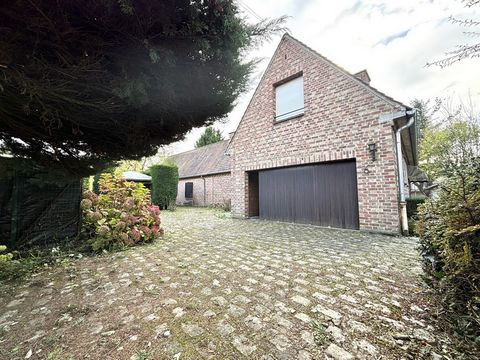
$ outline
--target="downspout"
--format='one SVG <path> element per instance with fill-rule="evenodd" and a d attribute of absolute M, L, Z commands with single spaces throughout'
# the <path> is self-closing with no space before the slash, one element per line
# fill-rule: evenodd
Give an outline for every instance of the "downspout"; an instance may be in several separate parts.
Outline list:
<path fill-rule="evenodd" d="M 401 230 L 402 234 L 408 235 L 408 221 L 406 204 L 405 197 L 404 175 L 403 162 L 403 157 L 401 139 L 401 132 L 405 129 L 409 128 L 415 123 L 416 119 L 416 110 L 414 109 L 411 111 L 406 111 L 406 116 L 411 115 L 411 116 L 407 123 L 395 131 L 395 135 L 397 151 L 397 158 L 399 189 L 400 216 Z"/>
<path fill-rule="evenodd" d="M 202 181 L 203 179 L 203 206 L 207 206 L 206 203 L 206 183 L 205 178 L 202 174 L 201 177 Z"/>

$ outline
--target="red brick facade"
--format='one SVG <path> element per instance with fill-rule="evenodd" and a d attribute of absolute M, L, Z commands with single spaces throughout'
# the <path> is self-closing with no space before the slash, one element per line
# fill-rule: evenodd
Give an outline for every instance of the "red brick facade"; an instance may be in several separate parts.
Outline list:
<path fill-rule="evenodd" d="M 228 149 L 232 160 L 232 211 L 234 216 L 243 217 L 248 216 L 248 171 L 254 170 L 356 158 L 360 229 L 399 232 L 399 213 L 394 132 L 391 124 L 379 122 L 379 115 L 405 109 L 402 105 L 366 85 L 288 35 L 283 37 L 241 121 Z M 275 122 L 275 84 L 298 73 L 303 73 L 305 115 L 281 122 Z M 378 149 L 376 161 L 371 161 L 367 147 L 368 143 L 375 143 Z"/>
<path fill-rule="evenodd" d="M 202 206 L 217 206 L 219 205 L 224 206 L 230 204 L 231 192 L 231 173 L 223 173 L 221 174 L 209 175 L 202 177 L 188 178 L 179 180 L 177 197 L 176 201 L 177 205 L 183 205 L 190 202 L 185 197 L 185 183 L 189 182 L 193 182 L 193 200 L 191 205 Z"/>

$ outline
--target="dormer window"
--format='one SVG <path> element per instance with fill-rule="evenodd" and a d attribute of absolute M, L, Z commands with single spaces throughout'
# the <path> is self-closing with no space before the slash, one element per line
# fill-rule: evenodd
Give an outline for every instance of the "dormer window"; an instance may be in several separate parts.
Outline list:
<path fill-rule="evenodd" d="M 296 117 L 304 114 L 304 99 L 303 76 L 299 76 L 275 87 L 276 97 L 276 110 L 275 121 L 281 121 Z"/>

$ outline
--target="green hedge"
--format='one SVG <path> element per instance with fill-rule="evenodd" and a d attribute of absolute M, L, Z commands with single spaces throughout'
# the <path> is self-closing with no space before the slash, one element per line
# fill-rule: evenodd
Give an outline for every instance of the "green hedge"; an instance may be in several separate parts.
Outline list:
<path fill-rule="evenodd" d="M 177 195 L 178 183 L 179 176 L 178 175 L 178 166 L 172 163 L 166 163 L 159 165 L 154 165 L 149 168 L 149 172 L 152 179 L 152 186 L 151 193 L 152 203 L 159 206 L 162 209 L 170 209 L 174 206 Z"/>

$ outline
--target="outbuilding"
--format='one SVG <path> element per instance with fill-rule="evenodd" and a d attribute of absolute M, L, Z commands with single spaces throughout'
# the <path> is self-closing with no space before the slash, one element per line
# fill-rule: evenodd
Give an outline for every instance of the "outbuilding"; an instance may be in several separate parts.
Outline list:
<path fill-rule="evenodd" d="M 170 158 L 177 164 L 179 171 L 179 180 L 176 205 L 215 206 L 230 207 L 231 191 L 231 159 L 225 152 L 230 140 L 226 140 L 205 146 L 186 152 L 174 155 Z"/>
<path fill-rule="evenodd" d="M 133 182 L 142 183 L 146 187 L 150 189 L 151 187 L 151 176 L 135 171 L 127 171 L 122 173 L 122 176 L 125 180 Z"/>

